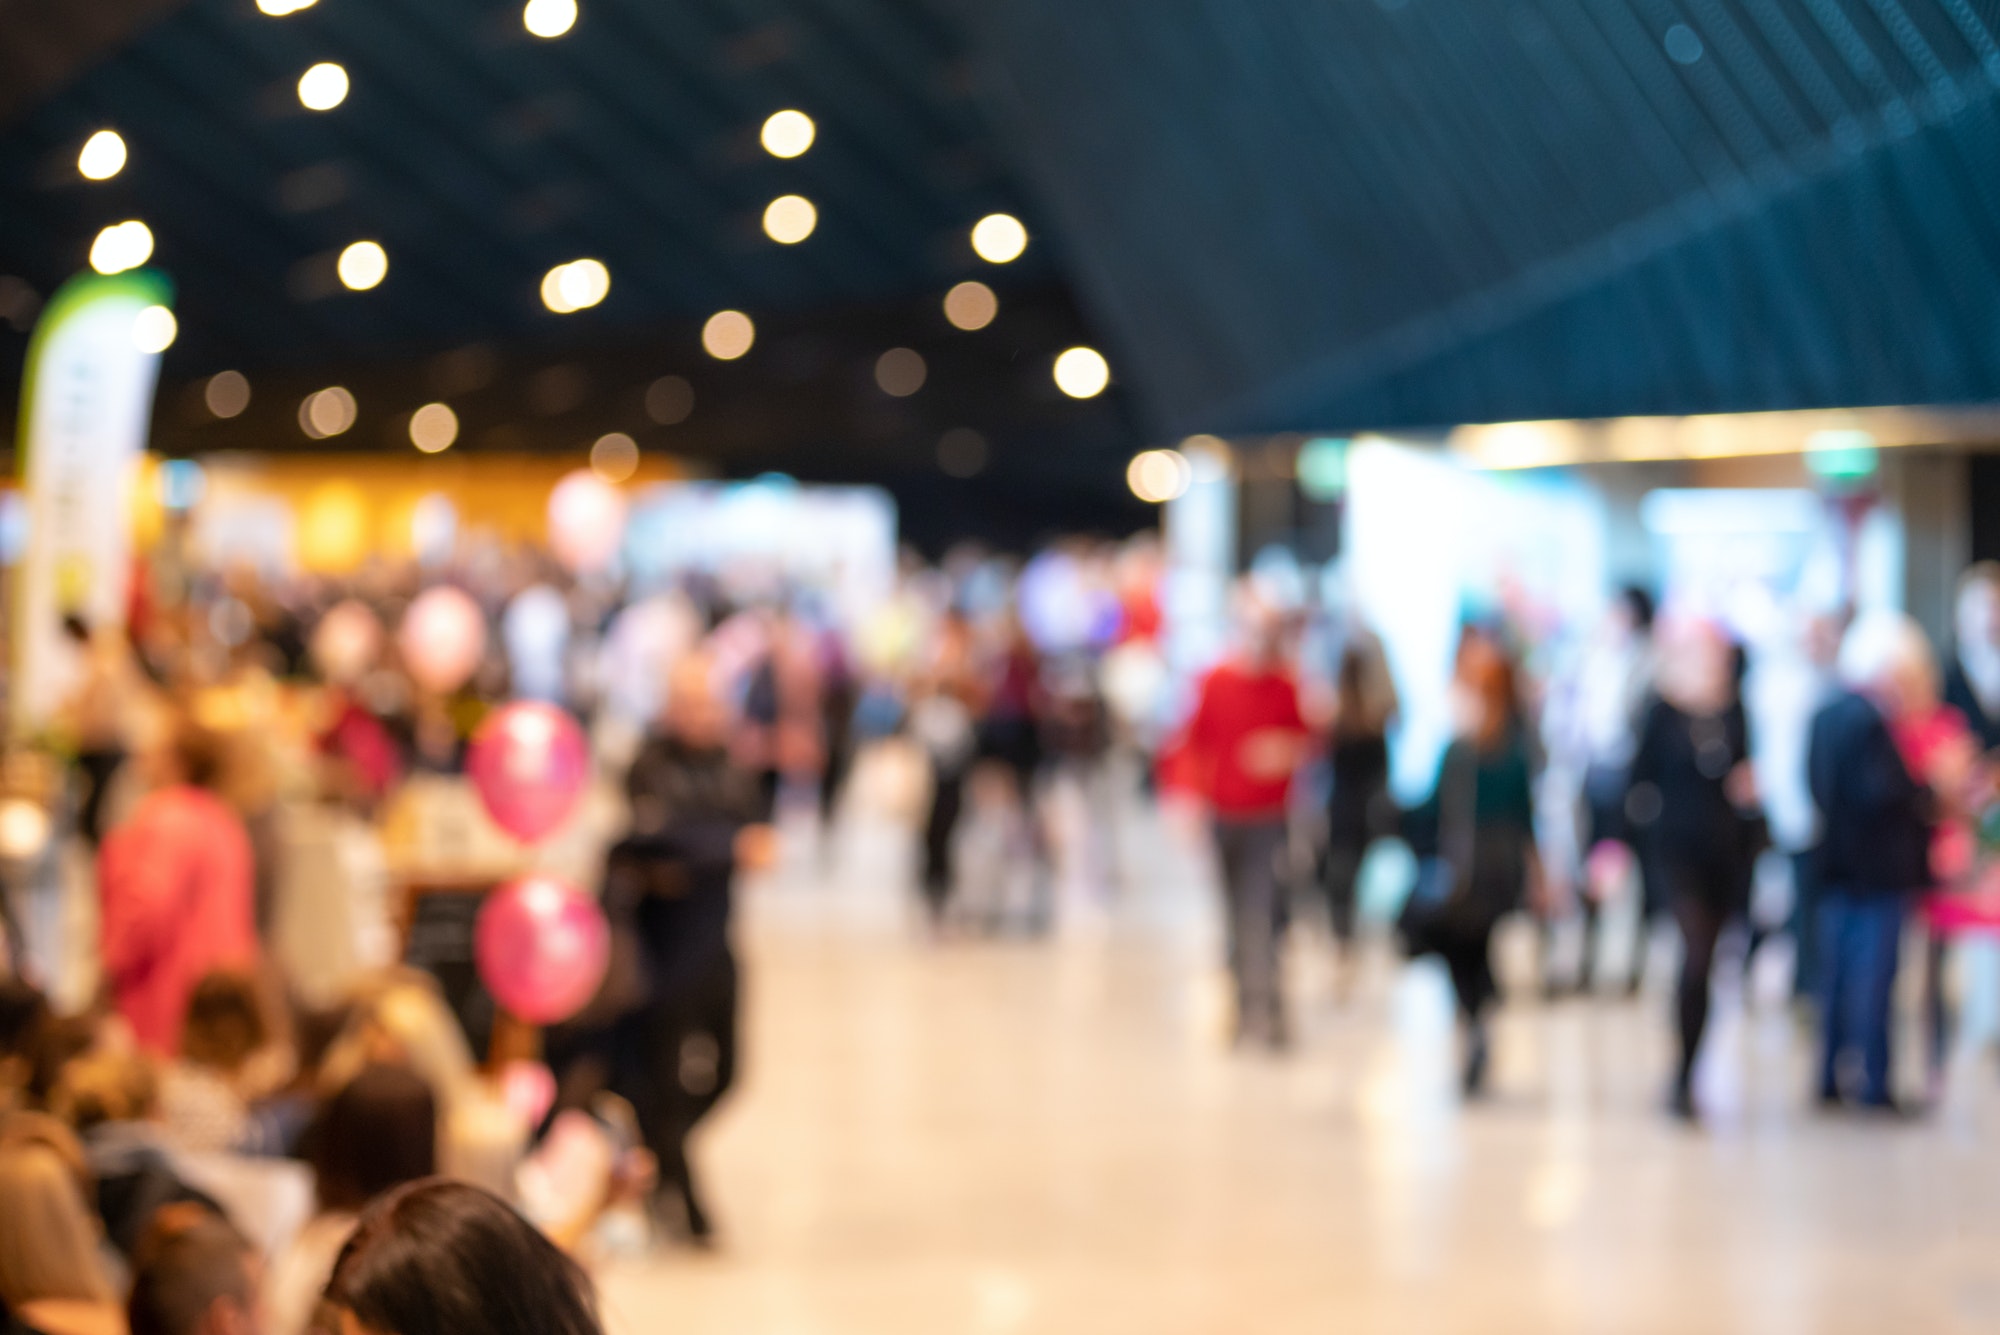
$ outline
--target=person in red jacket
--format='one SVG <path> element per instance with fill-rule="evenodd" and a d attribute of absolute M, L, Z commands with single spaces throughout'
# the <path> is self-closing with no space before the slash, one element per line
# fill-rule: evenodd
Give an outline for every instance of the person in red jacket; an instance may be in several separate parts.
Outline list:
<path fill-rule="evenodd" d="M 106 838 L 99 855 L 100 945 L 105 978 L 117 1006 L 146 1050 L 167 1057 L 177 1052 L 184 1014 L 195 984 L 213 969 L 246 969 L 256 961 L 252 848 L 240 816 L 213 791 L 222 767 L 222 745 L 212 734 L 183 719 L 149 760 L 156 786 Z"/>
<path fill-rule="evenodd" d="M 1283 656 L 1283 627 L 1277 611 L 1259 602 L 1247 606 L 1241 648 L 1204 678 L 1186 737 L 1193 782 L 1210 807 L 1225 899 L 1229 962 L 1237 993 L 1236 1041 L 1281 1048 L 1289 1041 L 1278 973 L 1283 919 L 1282 880 L 1277 862 L 1286 845 L 1286 816 L 1292 778 L 1310 743 L 1297 683 Z"/>

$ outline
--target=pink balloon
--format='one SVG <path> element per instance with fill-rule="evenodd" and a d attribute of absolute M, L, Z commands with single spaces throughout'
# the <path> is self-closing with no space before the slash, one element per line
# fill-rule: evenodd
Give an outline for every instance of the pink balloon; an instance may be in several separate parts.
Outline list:
<path fill-rule="evenodd" d="M 489 815 L 502 829 L 524 842 L 534 842 L 560 827 L 570 816 L 583 792 L 589 773 L 589 754 L 583 732 L 571 716 L 555 705 L 532 701 L 516 701 L 489 714 L 474 734 L 466 760 L 466 770 Z"/>
<path fill-rule="evenodd" d="M 550 549 L 566 568 L 579 574 L 604 568 L 613 560 L 622 541 L 626 518 L 626 501 L 620 489 L 588 470 L 575 470 L 559 480 L 551 492 L 548 507 L 548 537 Z"/>
<path fill-rule="evenodd" d="M 475 958 L 481 980 L 498 1003 L 518 1019 L 537 1025 L 556 1024 L 576 1014 L 593 998 L 607 970 L 610 942 L 608 923 L 596 902 L 579 890 L 553 875 L 534 873 L 509 882 L 492 893 L 481 908 L 475 927 Z"/>
<path fill-rule="evenodd" d="M 477 668 L 486 648 L 486 626 L 484 614 L 468 594 L 453 585 L 436 585 L 422 592 L 410 604 L 399 627 L 398 646 L 410 675 L 421 688 L 441 694 L 457 690 Z"/>

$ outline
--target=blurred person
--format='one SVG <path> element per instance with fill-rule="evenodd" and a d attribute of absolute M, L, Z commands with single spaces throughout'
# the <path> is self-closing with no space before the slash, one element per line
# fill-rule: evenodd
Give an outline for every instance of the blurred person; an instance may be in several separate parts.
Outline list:
<path fill-rule="evenodd" d="M 0 1117 L 23 1107 L 33 1101 L 37 1050 L 51 1015 L 44 993 L 23 979 L 0 977 Z"/>
<path fill-rule="evenodd" d="M 1229 963 L 1236 990 L 1236 1041 L 1280 1049 L 1290 1042 L 1279 974 L 1284 914 L 1278 860 L 1287 843 L 1287 812 L 1292 780 L 1310 741 L 1296 680 L 1284 659 L 1284 623 L 1277 610 L 1247 591 L 1242 597 L 1237 650 L 1203 678 L 1185 737 L 1194 784 L 1209 807 L 1223 887 Z"/>
<path fill-rule="evenodd" d="M 600 1335 L 593 1290 L 582 1268 L 496 1196 L 469 1185 L 432 1178 L 400 1187 L 370 1206 L 340 1254 L 324 1298 L 338 1313 L 342 1335 L 465 1335 Z"/>
<path fill-rule="evenodd" d="M 933 929 L 941 928 L 953 885 L 953 842 L 963 808 L 966 779 L 979 747 L 974 720 L 983 695 L 974 663 L 971 625 L 961 609 L 949 606 L 940 617 L 928 664 L 917 684 L 909 713 L 909 728 L 930 762 L 931 791 L 924 826 L 921 886 Z"/>
<path fill-rule="evenodd" d="M 1842 641 L 1838 667 L 1846 689 L 1823 707 L 1813 720 L 1807 765 L 1813 797 L 1821 815 L 1820 840 L 1814 852 L 1817 905 L 1819 1000 L 1824 1037 L 1817 1092 L 1821 1106 L 1834 1106 L 1850 1096 L 1865 1108 L 1894 1111 L 1890 1019 L 1903 923 L 1910 894 L 1932 882 L 1929 860 L 1935 801 L 1931 787 L 1909 771 L 1891 730 L 1922 703 L 1913 686 L 1930 658 L 1922 630 L 1904 614 L 1878 610 L 1861 614 Z M 1858 1087 L 1847 1080 L 1850 1057 L 1858 1059 Z"/>
<path fill-rule="evenodd" d="M 440 1172 L 508 1194 L 530 1130 L 478 1070 L 462 1027 L 430 975 L 398 968 L 358 995 L 344 1032 L 333 1041 L 320 1068 L 323 1087 L 337 1090 L 370 1064 L 404 1065 L 429 1086 L 436 1102 L 437 1132 L 436 1157 Z"/>
<path fill-rule="evenodd" d="M 1677 994 L 1679 1058 L 1670 1091 L 1669 1108 L 1679 1118 L 1694 1120 L 1693 1073 L 1709 1012 L 1711 973 L 1717 944 L 1724 927 L 1747 912 L 1754 852 L 1746 843 L 1743 813 L 1756 801 L 1747 720 L 1736 687 L 1734 647 L 1718 627 L 1706 621 L 1690 620 L 1674 625 L 1662 637 L 1657 693 L 1642 722 L 1626 806 L 1645 859 L 1680 928 L 1685 949 Z"/>
<path fill-rule="evenodd" d="M 101 1231 L 79 1180 L 80 1159 L 67 1156 L 47 1140 L 0 1136 L 0 1301 L 7 1330 L 41 1335 L 125 1335 L 126 1321 L 100 1254 Z"/>
<path fill-rule="evenodd" d="M 367 1065 L 331 1097 L 311 1134 L 311 1157 L 316 1180 L 316 1211 L 285 1252 L 274 1257 L 264 1278 L 263 1303 L 266 1335 L 303 1335 L 309 1329 L 321 1295 L 341 1249 L 368 1203 L 396 1186 L 436 1173 L 437 1114 L 431 1088 L 411 1070 L 397 1065 Z"/>
<path fill-rule="evenodd" d="M 1581 663 L 1574 689 L 1571 745 L 1578 755 L 1583 854 L 1576 903 L 1582 920 L 1584 949 L 1573 988 L 1587 992 L 1602 963 L 1599 925 L 1602 908 L 1637 860 L 1641 879 L 1640 937 L 1628 985 L 1635 992 L 1643 973 L 1645 928 L 1660 907 L 1661 893 L 1650 882 L 1651 868 L 1636 856 L 1625 808 L 1639 732 L 1654 687 L 1655 661 L 1652 639 L 1655 609 L 1652 597 L 1638 585 L 1620 587 Z"/>
<path fill-rule="evenodd" d="M 253 856 L 242 818 L 216 793 L 224 763 L 219 738 L 182 717 L 145 759 L 153 786 L 126 822 L 108 834 L 98 857 L 102 969 L 118 1009 L 148 1051 L 171 1056 L 177 1049 L 187 1003 L 199 978 L 213 969 L 251 967 L 259 954 L 254 919 Z"/>
<path fill-rule="evenodd" d="M 258 1298 L 260 1257 L 244 1235 L 220 1214 L 197 1208 L 163 1211 L 139 1249 L 127 1307 L 130 1335 L 263 1335 L 267 1328 Z"/>
<path fill-rule="evenodd" d="M 1381 642 L 1368 630 L 1356 628 L 1342 648 L 1336 669 L 1329 755 L 1332 781 L 1327 810 L 1327 831 L 1322 873 L 1334 938 L 1344 953 L 1351 952 L 1355 933 L 1357 885 L 1364 856 L 1376 840 L 1396 834 L 1400 814 L 1391 793 L 1388 735 L 1400 708 L 1394 682 Z"/>
<path fill-rule="evenodd" d="M 1977 737 L 1982 751 L 2000 750 L 2000 562 L 1988 560 L 1975 563 L 1959 577 L 1954 608 L 1954 653 L 1945 673 L 1944 700 L 1960 713 Z"/>
<path fill-rule="evenodd" d="M 116 627 L 93 630 L 80 616 L 72 614 L 63 618 L 63 633 L 81 659 L 81 678 L 59 710 L 62 723 L 72 743 L 79 782 L 78 831 L 93 851 L 99 847 L 107 825 L 107 802 L 113 783 L 126 759 L 141 684 L 124 631 Z"/>
<path fill-rule="evenodd" d="M 94 1205 L 109 1241 L 126 1258 L 134 1255 L 147 1226 L 160 1208 L 182 1202 L 214 1207 L 213 1199 L 184 1180 L 175 1162 L 174 1148 L 158 1119 L 158 1081 L 151 1062 L 125 1039 L 110 1032 L 98 1038 L 91 1048 L 66 1062 L 55 1080 L 48 1104 L 49 1111 L 79 1134 L 94 1190 Z"/>
<path fill-rule="evenodd" d="M 253 1113 L 253 1104 L 274 1090 L 284 1077 L 290 1060 L 276 1048 L 255 980 L 245 973 L 217 970 L 202 977 L 190 999 L 178 1058 L 162 1068 L 159 1094 L 160 1115 L 170 1138 L 183 1149 L 207 1151 L 279 1152 L 285 1138 Z"/>
<path fill-rule="evenodd" d="M 1441 758 L 1433 793 L 1405 822 L 1413 849 L 1419 852 L 1424 870 L 1399 922 L 1409 956 L 1438 955 L 1450 973 L 1465 1038 L 1461 1085 L 1468 1097 L 1484 1093 L 1489 1059 L 1488 1013 L 1498 994 L 1491 966 L 1491 939 L 1498 920 L 1533 899 L 1541 869 L 1535 842 L 1534 771 L 1536 762 L 1522 706 L 1514 662 L 1491 633 L 1469 626 L 1461 639 L 1452 688 L 1455 735 Z"/>
<path fill-rule="evenodd" d="M 987 665 L 976 729 L 978 766 L 994 779 L 993 790 L 1010 821 L 1010 853 L 1018 849 L 1030 865 L 1033 897 L 1028 926 L 1033 931 L 1046 930 L 1052 918 L 1052 869 L 1049 845 L 1038 803 L 1038 789 L 1046 751 L 1043 733 L 1050 709 L 1041 656 L 1017 610 L 1010 607 L 1002 620 L 1000 648 Z"/>
<path fill-rule="evenodd" d="M 739 973 L 731 939 L 733 884 L 738 869 L 768 863 L 771 843 L 756 775 L 731 757 L 729 715 L 715 692 L 712 660 L 698 651 L 683 657 L 671 673 L 663 717 L 633 763 L 627 782 L 633 817 L 631 834 L 608 852 L 605 885 L 606 912 L 615 922 L 614 973 L 584 1019 L 551 1037 L 551 1065 L 558 1070 L 561 1105 L 579 1107 L 604 1088 L 628 1100 L 658 1164 L 657 1217 L 698 1243 L 710 1239 L 714 1228 L 698 1191 L 686 1148 L 691 1132 L 732 1087 L 737 1063 Z"/>

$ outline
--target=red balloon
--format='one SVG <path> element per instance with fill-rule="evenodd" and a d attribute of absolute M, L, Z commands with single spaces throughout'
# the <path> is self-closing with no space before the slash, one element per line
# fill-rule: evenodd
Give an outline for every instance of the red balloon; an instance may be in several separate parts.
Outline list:
<path fill-rule="evenodd" d="M 523 842 L 534 842 L 561 826 L 570 816 L 583 792 L 589 775 L 589 755 L 584 735 L 575 720 L 561 708 L 544 702 L 516 701 L 490 713 L 474 734 L 467 758 L 467 772 L 494 823 Z"/>
<path fill-rule="evenodd" d="M 552 875 L 536 873 L 511 881 L 489 895 L 475 924 L 475 959 L 481 980 L 498 1003 L 520 1020 L 539 1025 L 556 1024 L 575 1015 L 593 998 L 604 977 L 609 957 L 609 926 L 597 903 L 577 888 Z"/>

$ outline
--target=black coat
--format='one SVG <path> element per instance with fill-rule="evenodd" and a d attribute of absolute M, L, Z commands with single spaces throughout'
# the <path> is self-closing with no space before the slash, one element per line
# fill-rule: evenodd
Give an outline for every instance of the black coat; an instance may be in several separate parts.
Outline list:
<path fill-rule="evenodd" d="M 1933 798 L 1929 788 L 1909 774 L 1882 714 L 1872 702 L 1857 693 L 1842 692 L 1820 709 L 1812 723 L 1808 753 L 1809 787 L 1821 817 L 1821 841 L 1811 853 L 1816 884 L 1829 889 L 1885 893 L 1917 889 L 1931 883 L 1929 860 Z"/>

